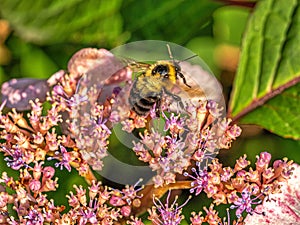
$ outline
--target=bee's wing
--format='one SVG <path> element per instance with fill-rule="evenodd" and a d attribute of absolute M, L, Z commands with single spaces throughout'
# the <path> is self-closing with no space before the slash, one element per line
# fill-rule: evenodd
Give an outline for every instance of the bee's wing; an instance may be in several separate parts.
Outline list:
<path fill-rule="evenodd" d="M 191 99 L 195 98 L 200 99 L 206 99 L 206 97 L 205 93 L 203 89 L 197 85 L 190 82 L 186 82 L 192 87 L 189 87 L 186 85 L 182 83 L 177 82 L 176 88 L 180 89 L 179 90 L 178 93 L 179 91 L 178 95 L 182 95 L 186 94 L 186 98 L 187 97 Z"/>
<path fill-rule="evenodd" d="M 174 88 L 172 92 L 180 97 L 182 101 L 185 105 L 191 103 L 197 105 L 200 100 L 204 101 L 205 100 L 213 100 L 221 106 L 225 106 L 223 94 L 222 87 L 215 77 L 207 71 L 206 71 L 199 65 L 192 65 L 188 62 L 180 62 L 181 71 L 185 78 L 187 83 L 190 87 L 184 84 L 182 79 L 179 77 Z M 172 104 L 173 108 L 176 104 Z M 178 105 L 177 108 L 178 111 Z"/>
<path fill-rule="evenodd" d="M 145 71 L 148 70 L 151 64 L 140 62 L 132 62 L 129 64 L 128 65 L 134 73 L 140 73 Z"/>
<path fill-rule="evenodd" d="M 120 61 L 124 64 L 125 67 L 129 67 L 132 71 L 134 73 L 140 73 L 148 69 L 151 65 L 151 64 L 143 62 L 140 62 L 130 58 L 120 57 L 118 57 Z"/>

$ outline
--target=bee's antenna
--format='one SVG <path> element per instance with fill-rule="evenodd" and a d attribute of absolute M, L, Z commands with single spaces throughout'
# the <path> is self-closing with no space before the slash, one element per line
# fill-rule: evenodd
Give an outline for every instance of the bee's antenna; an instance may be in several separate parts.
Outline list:
<path fill-rule="evenodd" d="M 193 58 L 199 56 L 196 54 L 194 55 L 193 55 L 183 60 L 181 60 L 181 62 L 186 61 Z"/>
<path fill-rule="evenodd" d="M 169 45 L 170 44 L 166 44 L 168 51 L 170 59 L 174 61 L 172 62 L 175 62 L 175 60 L 172 54 L 171 49 Z M 183 60 L 177 61 L 180 62 L 187 61 L 188 60 L 198 56 L 196 53 L 195 55 L 193 55 Z"/>
<path fill-rule="evenodd" d="M 172 59 L 174 62 L 174 59 L 170 48 L 169 44 L 166 44 L 168 51 L 170 59 Z"/>
<path fill-rule="evenodd" d="M 172 54 L 171 49 L 168 43 L 167 45 L 166 43 L 168 51 L 170 59 L 172 60 L 175 65 L 176 62 Z M 178 62 L 177 61 L 177 63 L 178 63 Z"/>

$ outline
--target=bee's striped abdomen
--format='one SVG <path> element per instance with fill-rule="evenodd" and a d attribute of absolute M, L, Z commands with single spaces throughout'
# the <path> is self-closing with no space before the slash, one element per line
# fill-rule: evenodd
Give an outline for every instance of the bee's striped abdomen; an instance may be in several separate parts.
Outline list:
<path fill-rule="evenodd" d="M 132 88 L 130 92 L 129 101 L 130 104 L 133 111 L 137 113 L 138 115 L 143 116 L 147 114 L 153 107 L 155 103 L 159 102 L 161 98 L 160 93 L 156 93 L 150 92 L 146 94 L 141 92 L 136 86 L 136 83 L 134 83 Z"/>

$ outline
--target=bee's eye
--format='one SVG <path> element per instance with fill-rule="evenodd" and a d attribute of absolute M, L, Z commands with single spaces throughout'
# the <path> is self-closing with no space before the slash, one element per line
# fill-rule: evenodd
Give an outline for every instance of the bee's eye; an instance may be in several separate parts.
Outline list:
<path fill-rule="evenodd" d="M 157 65 L 152 71 L 153 76 L 154 74 L 158 73 L 162 76 L 164 76 L 168 75 L 169 70 L 167 66 L 161 65 Z"/>

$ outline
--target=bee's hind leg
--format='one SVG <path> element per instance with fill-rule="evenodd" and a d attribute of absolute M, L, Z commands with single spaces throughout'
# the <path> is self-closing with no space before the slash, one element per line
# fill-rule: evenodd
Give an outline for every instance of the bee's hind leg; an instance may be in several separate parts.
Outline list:
<path fill-rule="evenodd" d="M 160 117 L 161 109 L 161 100 L 160 98 L 157 102 L 156 100 L 155 109 L 156 117 L 159 118 Z"/>

